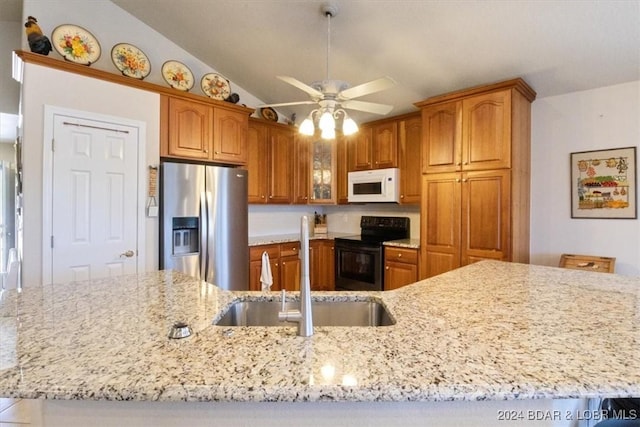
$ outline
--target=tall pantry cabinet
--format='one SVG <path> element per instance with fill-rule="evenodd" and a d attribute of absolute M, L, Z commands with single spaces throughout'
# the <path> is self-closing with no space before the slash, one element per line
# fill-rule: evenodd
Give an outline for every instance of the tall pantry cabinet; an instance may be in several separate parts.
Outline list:
<path fill-rule="evenodd" d="M 415 104 L 422 112 L 422 139 L 421 256 L 421 277 L 430 277 L 484 259 L 491 259 L 527 263 L 529 259 L 530 163 L 530 105 L 537 95 L 521 78 L 460 91 L 431 98 Z"/>

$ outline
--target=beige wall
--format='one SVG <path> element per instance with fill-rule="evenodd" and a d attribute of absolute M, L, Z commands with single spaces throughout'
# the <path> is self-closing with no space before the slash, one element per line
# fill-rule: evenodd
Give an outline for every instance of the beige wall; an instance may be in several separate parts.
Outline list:
<path fill-rule="evenodd" d="M 640 276 L 640 225 L 638 219 L 572 219 L 570 208 L 570 153 L 575 152 L 635 146 L 640 147 L 640 81 L 633 82 L 557 96 L 538 99 L 532 104 L 532 145 L 531 220 L 531 263 L 557 266 L 561 253 L 569 253 L 616 257 L 616 273 L 633 276 Z"/>

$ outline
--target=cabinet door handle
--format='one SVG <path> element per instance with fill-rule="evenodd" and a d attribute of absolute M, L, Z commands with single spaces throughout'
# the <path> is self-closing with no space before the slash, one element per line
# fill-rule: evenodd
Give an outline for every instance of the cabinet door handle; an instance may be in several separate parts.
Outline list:
<path fill-rule="evenodd" d="M 385 269 L 388 270 L 389 270 L 390 267 L 389 266 L 385 266 Z"/>
<path fill-rule="evenodd" d="M 273 195 L 271 195 L 270 194 L 269 199 L 272 199 L 273 197 Z"/>
<path fill-rule="evenodd" d="M 263 199 L 266 197 L 263 195 L 259 196 Z"/>
<path fill-rule="evenodd" d="M 403 193 L 401 196 L 400 194 L 400 198 L 403 199 L 404 197 Z"/>
<path fill-rule="evenodd" d="M 403 254 L 398 254 L 399 259 L 402 255 Z"/>
<path fill-rule="evenodd" d="M 204 153 L 208 153 L 208 149 L 204 149 Z"/>
<path fill-rule="evenodd" d="M 469 179 L 466 178 L 462 179 L 462 182 L 467 182 L 468 180 Z"/>
<path fill-rule="evenodd" d="M 458 178 L 456 180 L 457 183 L 461 182 L 461 180 L 462 179 Z"/>

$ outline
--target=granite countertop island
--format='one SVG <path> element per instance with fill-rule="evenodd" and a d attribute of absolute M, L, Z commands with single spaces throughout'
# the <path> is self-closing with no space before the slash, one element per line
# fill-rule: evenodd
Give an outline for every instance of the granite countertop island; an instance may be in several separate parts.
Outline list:
<path fill-rule="evenodd" d="M 0 299 L 0 397 L 76 400 L 203 402 L 296 402 L 323 401 L 370 402 L 497 401 L 507 400 L 584 398 L 600 396 L 640 396 L 640 286 L 638 278 L 485 260 L 393 291 L 376 293 L 313 292 L 314 300 L 351 299 L 374 299 L 383 303 L 396 323 L 385 327 L 316 327 L 312 338 L 297 337 L 295 327 L 225 327 L 212 325 L 234 301 L 252 299 L 279 299 L 278 293 L 228 292 L 173 271 L 163 271 L 91 282 L 35 287 L 5 292 Z M 177 340 L 167 339 L 170 326 L 179 319 L 193 327 L 193 336 Z"/>

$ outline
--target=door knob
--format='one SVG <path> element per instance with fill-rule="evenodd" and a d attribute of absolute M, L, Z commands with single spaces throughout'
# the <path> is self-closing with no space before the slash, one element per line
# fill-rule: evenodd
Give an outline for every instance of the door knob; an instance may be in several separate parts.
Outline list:
<path fill-rule="evenodd" d="M 120 254 L 120 258 L 125 257 L 129 258 L 134 256 L 135 252 L 132 250 L 128 250 L 125 252 Z"/>

